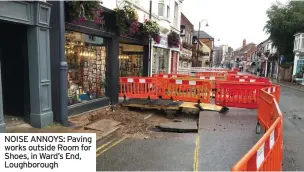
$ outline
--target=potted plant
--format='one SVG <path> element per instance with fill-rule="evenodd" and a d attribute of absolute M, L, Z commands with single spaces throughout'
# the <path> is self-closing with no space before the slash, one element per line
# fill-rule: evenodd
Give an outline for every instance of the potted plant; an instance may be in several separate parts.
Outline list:
<path fill-rule="evenodd" d="M 122 36 L 132 36 L 138 33 L 139 31 L 140 25 L 138 21 L 138 16 L 136 12 L 130 5 L 127 5 L 122 8 L 118 8 L 114 9 L 116 18 L 116 24 L 118 28 L 119 32 L 119 34 Z"/>
<path fill-rule="evenodd" d="M 179 34 L 173 31 L 171 31 L 168 35 L 168 43 L 169 47 L 179 47 L 180 45 L 180 38 Z"/>
<path fill-rule="evenodd" d="M 103 18 L 102 15 L 103 11 L 100 7 L 101 2 L 99 1 L 67 1 L 68 9 L 70 20 L 74 23 L 78 23 L 86 20 L 96 22 L 94 23 L 100 24 L 103 22 Z"/>
<path fill-rule="evenodd" d="M 152 20 L 148 20 L 146 19 L 143 24 L 141 31 L 142 36 L 149 37 L 147 36 L 151 36 L 152 39 L 158 44 L 159 44 L 161 39 L 160 34 L 160 28 L 157 22 L 156 22 Z"/>

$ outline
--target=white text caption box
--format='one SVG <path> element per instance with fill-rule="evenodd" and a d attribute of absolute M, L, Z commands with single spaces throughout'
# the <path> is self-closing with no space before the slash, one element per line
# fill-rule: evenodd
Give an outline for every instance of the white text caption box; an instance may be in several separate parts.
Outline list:
<path fill-rule="evenodd" d="M 0 166 L 0 171 L 11 172 L 17 172 L 21 171 L 28 172 L 46 172 L 50 171 L 54 172 L 69 171 L 77 171 L 96 172 L 96 133 L 6 133 L 4 134 L 0 134 L 0 162 L 4 162 Z"/>

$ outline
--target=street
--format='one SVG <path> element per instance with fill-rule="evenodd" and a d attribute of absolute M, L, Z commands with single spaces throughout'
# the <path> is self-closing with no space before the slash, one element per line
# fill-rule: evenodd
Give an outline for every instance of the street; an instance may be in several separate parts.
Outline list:
<path fill-rule="evenodd" d="M 97 154 L 97 170 L 116 171 L 120 171 L 124 170 L 131 171 L 139 170 L 152 171 L 162 171 L 181 170 L 186 171 L 195 169 L 199 171 L 210 170 L 227 171 L 255 144 L 261 135 L 255 134 L 256 114 L 256 110 L 250 110 L 230 108 L 230 112 L 224 115 L 213 112 L 201 112 L 201 116 L 199 124 L 199 133 L 168 133 L 154 132 L 155 138 L 146 139 L 126 138 L 115 138 L 110 144 L 106 142 L 99 144 L 104 150 Z M 281 98 L 280 107 L 284 116 L 284 150 L 283 171 L 289 171 L 304 170 L 304 150 L 300 147 L 304 140 L 303 135 L 304 127 L 304 123 L 302 119 L 304 118 L 304 108 L 303 104 L 304 92 L 281 86 Z"/>
<path fill-rule="evenodd" d="M 199 133 L 188 134 L 166 133 L 160 133 L 156 132 L 155 136 L 160 135 L 164 136 L 150 139 L 116 139 L 113 144 L 97 155 L 97 170 L 114 171 L 126 170 L 129 171 L 172 171 L 187 171 L 214 170 L 227 171 L 257 142 L 260 136 L 255 133 L 256 117 L 256 110 L 251 110 L 231 108 L 227 114 L 223 115 L 216 112 L 211 112 L 205 111 L 200 113 Z M 103 143 L 98 146 L 102 147 L 106 142 Z"/>
<path fill-rule="evenodd" d="M 284 171 L 302 171 L 304 168 L 304 150 L 302 147 L 302 143 L 304 143 L 304 139 L 303 135 L 304 129 L 304 120 L 303 122 L 304 114 L 304 108 L 303 104 L 304 92 L 281 86 L 281 95 L 280 108 L 284 117 L 283 122 L 284 120 L 284 126 L 283 124 L 284 129 L 283 131 L 284 137 L 283 168 Z"/>

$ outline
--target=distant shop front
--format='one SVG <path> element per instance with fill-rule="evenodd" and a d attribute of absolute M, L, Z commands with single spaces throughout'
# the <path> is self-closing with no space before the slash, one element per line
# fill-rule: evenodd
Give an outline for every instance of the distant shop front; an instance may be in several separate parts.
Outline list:
<path fill-rule="evenodd" d="M 168 36 L 165 34 L 161 34 L 161 40 L 159 44 L 154 44 L 152 54 L 153 52 L 153 56 L 152 62 L 153 60 L 152 67 L 152 73 L 175 73 L 178 71 L 179 53 L 180 52 L 179 48 L 170 48 L 168 45 Z"/>

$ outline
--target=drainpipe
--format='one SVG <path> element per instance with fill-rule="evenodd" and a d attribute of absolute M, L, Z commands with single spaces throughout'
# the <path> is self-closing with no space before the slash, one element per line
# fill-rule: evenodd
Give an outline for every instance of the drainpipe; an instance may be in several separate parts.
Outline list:
<path fill-rule="evenodd" d="M 60 82 L 59 86 L 60 94 L 60 123 L 65 126 L 68 126 L 68 114 L 67 101 L 68 103 L 67 94 L 68 96 L 67 89 L 67 83 L 68 79 L 67 77 L 68 65 L 66 61 L 65 50 L 65 19 L 64 2 L 66 1 L 59 1 L 59 23 L 58 21 L 59 27 L 59 31 L 60 29 L 59 36 L 60 38 L 59 45 L 60 67 Z"/>

